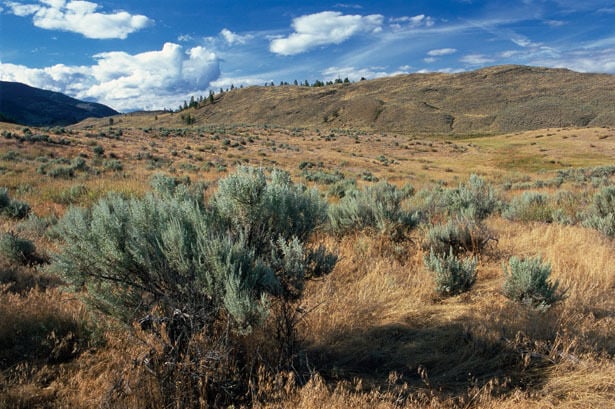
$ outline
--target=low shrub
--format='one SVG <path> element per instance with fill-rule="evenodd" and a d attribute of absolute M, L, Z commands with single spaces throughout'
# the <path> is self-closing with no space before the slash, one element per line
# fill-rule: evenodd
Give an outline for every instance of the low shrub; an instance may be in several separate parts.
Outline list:
<path fill-rule="evenodd" d="M 34 244 L 29 240 L 20 238 L 12 233 L 5 233 L 0 236 L 0 254 L 7 260 L 19 264 L 30 264 L 37 260 L 35 255 L 36 249 Z"/>
<path fill-rule="evenodd" d="M 608 237 L 615 237 L 615 186 L 609 186 L 602 189 L 594 195 L 591 205 L 583 215 L 583 225 L 597 230 Z"/>
<path fill-rule="evenodd" d="M 475 282 L 477 274 L 476 269 L 477 262 L 476 258 L 468 258 L 461 260 L 456 256 L 451 248 L 448 253 L 439 254 L 431 250 L 428 256 L 424 257 L 424 263 L 427 268 L 433 272 L 436 290 L 440 295 L 449 296 L 458 294 L 469 290 Z"/>
<path fill-rule="evenodd" d="M 27 218 L 16 225 L 15 230 L 18 234 L 24 233 L 27 237 L 45 237 L 50 228 L 56 224 L 57 224 L 57 217 L 53 216 L 53 215 L 45 217 L 40 217 L 32 213 Z"/>
<path fill-rule="evenodd" d="M 475 254 L 479 253 L 487 246 L 490 241 L 497 241 L 496 235 L 492 232 L 479 221 L 469 217 L 458 216 L 450 219 L 445 223 L 431 226 L 427 231 L 422 245 L 423 249 L 433 251 L 437 254 L 445 254 L 450 251 L 457 255 L 469 252 Z"/>
<path fill-rule="evenodd" d="M 9 198 L 8 189 L 4 187 L 0 187 L 0 214 L 14 219 L 22 219 L 28 216 L 30 212 L 30 207 L 27 203 L 20 201 Z"/>
<path fill-rule="evenodd" d="M 416 226 L 419 220 L 419 215 L 415 212 L 404 209 L 402 203 L 406 197 L 404 193 L 395 186 L 385 182 L 380 182 L 372 186 L 368 186 L 361 190 L 354 190 L 346 193 L 339 203 L 330 207 L 329 220 L 332 231 L 337 234 L 345 234 L 355 230 L 372 229 L 380 233 L 402 233 Z"/>
<path fill-rule="evenodd" d="M 344 180 L 345 176 L 343 173 L 338 170 L 331 172 L 327 172 L 323 170 L 312 171 L 304 169 L 301 175 L 308 181 L 320 184 L 325 184 L 330 185 L 338 182 Z"/>
<path fill-rule="evenodd" d="M 327 195 L 331 197 L 335 197 L 340 199 L 344 197 L 348 192 L 354 191 L 358 189 L 357 187 L 356 180 L 352 179 L 343 179 L 331 185 L 328 190 Z"/>
<path fill-rule="evenodd" d="M 478 220 L 482 220 L 497 209 L 499 202 L 494 189 L 482 178 L 472 173 L 467 183 L 461 183 L 457 188 L 445 190 L 440 205 L 451 215 L 456 214 L 474 218 Z"/>
<path fill-rule="evenodd" d="M 89 191 L 85 185 L 77 184 L 78 185 L 73 185 L 66 189 L 52 193 L 51 200 L 55 203 L 66 205 L 78 203 L 82 198 L 88 195 Z"/>
<path fill-rule="evenodd" d="M 553 210 L 549 202 L 549 196 L 542 193 L 529 191 L 513 198 L 502 214 L 502 216 L 510 220 L 519 221 L 536 221 L 549 223 L 553 221 Z"/>
<path fill-rule="evenodd" d="M 513 256 L 509 260 L 509 269 L 505 264 L 503 267 L 505 279 L 503 286 L 503 291 L 505 296 L 513 300 L 518 301 L 538 309 L 546 309 L 564 298 L 564 293 L 558 291 L 559 283 L 558 281 L 552 284 L 548 282 L 551 271 L 551 265 L 547 262 L 543 262 L 541 257 L 522 259 Z"/>
<path fill-rule="evenodd" d="M 103 165 L 106 170 L 110 170 L 113 171 L 118 172 L 123 170 L 123 165 L 120 160 L 114 159 L 110 159 L 104 161 Z"/>

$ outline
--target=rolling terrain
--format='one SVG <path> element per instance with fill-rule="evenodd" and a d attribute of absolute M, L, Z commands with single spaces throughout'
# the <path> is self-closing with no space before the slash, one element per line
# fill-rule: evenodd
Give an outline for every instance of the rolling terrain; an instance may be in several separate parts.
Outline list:
<path fill-rule="evenodd" d="M 337 84 L 321 87 L 283 86 L 251 87 L 218 94 L 214 104 L 205 104 L 193 113 L 196 124 L 223 123 L 301 127 L 348 128 L 409 134 L 492 134 L 555 127 L 578 126 L 611 126 L 615 124 L 615 76 L 606 74 L 582 74 L 567 70 L 517 66 L 499 66 L 458 74 L 411 74 L 347 84 Z"/>
<path fill-rule="evenodd" d="M 36 250 L 29 260 L 0 258 L 0 370 L 0 408 L 169 407 L 169 396 L 177 397 L 172 406 L 216 406 L 211 395 L 191 395 L 212 378 L 198 377 L 193 390 L 188 386 L 195 378 L 188 361 L 154 363 L 170 343 L 137 325 L 127 326 L 85 305 L 82 292 L 72 293 L 48 264 L 64 246 L 54 227 L 72 206 L 90 208 L 113 191 L 125 197 L 142 198 L 154 189 L 153 179 L 164 175 L 182 186 L 203 187 L 205 200 L 215 195 L 221 180 L 247 165 L 261 170 L 286 169 L 294 182 L 316 188 L 331 210 L 359 191 L 390 185 L 404 194 L 400 208 L 426 214 L 416 225 L 360 228 L 358 220 L 348 231 L 335 231 L 329 219 L 310 236 L 310 244 L 338 255 L 330 274 L 306 282 L 302 295 L 292 307 L 298 312 L 292 365 L 282 370 L 267 356 L 275 355 L 275 319 L 249 335 L 234 334 L 246 355 L 252 354 L 267 365 L 240 368 L 251 376 L 249 391 L 235 396 L 242 405 L 259 408 L 566 408 L 611 407 L 615 397 L 615 273 L 613 269 L 614 239 L 586 222 L 597 195 L 615 186 L 615 126 L 611 112 L 613 77 L 525 67 L 496 67 L 471 73 L 418 75 L 315 88 L 284 86 L 239 89 L 216 95 L 215 102 L 179 112 L 121 114 L 109 119 L 88 119 L 73 126 L 29 129 L 13 124 L 0 124 L 0 183 L 15 204 L 0 213 L 0 236 L 30 240 Z M 476 281 L 467 291 L 448 296 L 436 291 L 434 275 L 425 262 L 431 251 L 426 244 L 435 229 L 450 221 L 469 228 L 473 239 L 488 236 L 483 248 L 474 247 L 465 255 L 476 258 Z M 513 257 L 540 257 L 551 266 L 550 282 L 559 282 L 564 298 L 539 310 L 505 296 L 503 267 Z M 490 212 L 474 224 L 447 208 L 435 211 L 452 191 L 466 189 L 477 175 L 494 191 Z M 208 337 L 193 339 L 196 367 L 208 374 L 223 366 L 217 352 L 207 353 Z M 229 395 L 237 393 L 231 376 L 220 389 Z M 16 218 L 21 203 L 29 204 L 30 217 Z M 436 108 L 455 118 L 450 129 Z M 576 109 L 570 92 L 578 91 Z M 165 384 L 168 372 L 177 376 Z M 184 123 L 188 114 L 195 122 Z"/>

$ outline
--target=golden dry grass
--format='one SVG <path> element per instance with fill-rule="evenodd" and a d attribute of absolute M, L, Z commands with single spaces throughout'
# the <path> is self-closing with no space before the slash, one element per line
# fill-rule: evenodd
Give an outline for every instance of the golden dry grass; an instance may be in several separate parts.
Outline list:
<path fill-rule="evenodd" d="M 334 271 L 328 277 L 308 283 L 301 305 L 308 312 L 299 327 L 303 356 L 314 373 L 302 373 L 299 381 L 263 379 L 263 388 L 278 391 L 276 400 L 256 404 L 260 407 L 334 408 L 453 407 L 499 408 L 612 407 L 615 400 L 615 315 L 614 241 L 584 227 L 537 223 L 516 223 L 494 216 L 486 222 L 500 239 L 480 256 L 477 282 L 470 292 L 446 299 L 435 294 L 431 275 L 423 265 L 422 230 L 414 231 L 409 240 L 398 244 L 374 233 L 364 232 L 340 238 L 321 233 L 313 239 L 340 255 Z M 69 204 L 59 196 L 76 184 L 85 186 L 88 193 L 74 203 L 87 206 L 110 190 L 139 195 L 149 190 L 149 179 L 157 171 L 213 183 L 240 163 L 288 169 L 296 181 L 307 180 L 299 165 L 305 161 L 316 165 L 310 170 L 339 171 L 362 184 L 364 171 L 397 184 L 409 182 L 419 189 L 435 182 L 455 185 L 477 171 L 497 186 L 506 181 L 534 181 L 552 178 L 558 168 L 612 165 L 615 154 L 615 128 L 552 129 L 489 137 L 457 139 L 423 138 L 355 131 L 289 129 L 239 126 L 198 128 L 172 130 L 152 128 L 151 120 L 138 124 L 127 118 L 113 126 L 123 132 L 119 139 L 109 138 L 109 126 L 86 129 L 76 125 L 69 134 L 50 137 L 70 139 L 70 146 L 0 138 L 0 186 L 8 186 L 11 197 L 28 202 L 38 216 L 61 215 Z M 79 351 L 68 363 L 48 364 L 43 356 L 0 367 L 0 407 L 102 407 L 113 399 L 126 407 L 160 406 L 162 401 L 158 387 L 139 363 L 151 348 L 158 347 L 153 340 L 107 327 L 100 346 L 79 345 Z M 19 295 L 4 288 L 0 294 L 0 339 L 9 339 L 16 324 L 59 322 L 58 328 L 89 322 L 82 304 L 40 278 L 32 268 L 0 266 L 5 281 L 16 282 L 15 274 L 36 277 L 22 280 Z M 511 256 L 541 256 L 552 264 L 553 275 L 567 291 L 567 299 L 544 313 L 533 312 L 504 298 L 502 265 Z M 53 178 L 36 172 L 41 157 L 75 159 L 81 152 L 91 171 L 79 171 L 71 178 Z M 567 181 L 560 188 L 590 195 L 596 188 Z M 105 169 L 104 162 L 113 156 L 124 165 L 121 172 Z M 53 250 L 50 240 L 32 236 L 41 252 Z M 17 221 L 1 219 L 2 232 L 16 229 Z M 98 144 L 105 149 L 105 158 L 97 158 L 91 149 Z M 22 129 L 11 126 L 4 129 L 20 136 Z M 5 156 L 10 151 L 18 152 L 18 160 Z M 511 190 L 506 197 L 520 193 Z"/>

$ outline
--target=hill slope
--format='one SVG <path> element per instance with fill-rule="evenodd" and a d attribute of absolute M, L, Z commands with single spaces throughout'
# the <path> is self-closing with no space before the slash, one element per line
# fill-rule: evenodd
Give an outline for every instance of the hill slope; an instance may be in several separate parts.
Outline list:
<path fill-rule="evenodd" d="M 520 66 L 499 66 L 458 74 L 413 74 L 347 84 L 338 84 L 316 88 L 295 86 L 255 87 L 234 90 L 217 96 L 214 104 L 206 104 L 194 112 L 196 123 L 232 123 L 265 124 L 284 126 L 335 127 L 365 128 L 380 131 L 411 133 L 496 133 L 569 126 L 615 126 L 615 76 L 607 74 L 582 74 L 567 70 Z"/>
<path fill-rule="evenodd" d="M 118 114 L 118 112 L 102 104 L 81 101 L 60 93 L 32 87 L 20 83 L 0 81 L 0 120 L 31 126 L 62 126 L 76 123 L 90 117 L 104 117 Z"/>

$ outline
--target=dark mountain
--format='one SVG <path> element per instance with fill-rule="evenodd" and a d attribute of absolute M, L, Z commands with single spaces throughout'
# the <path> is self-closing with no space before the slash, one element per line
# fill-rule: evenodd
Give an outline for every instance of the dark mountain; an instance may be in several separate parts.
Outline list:
<path fill-rule="evenodd" d="M 118 114 L 118 112 L 102 104 L 81 101 L 57 92 L 50 91 L 32 87 L 21 83 L 0 81 L 0 121 L 10 122 L 30 126 L 63 126 L 73 124 L 90 117 L 99 118 Z"/>

